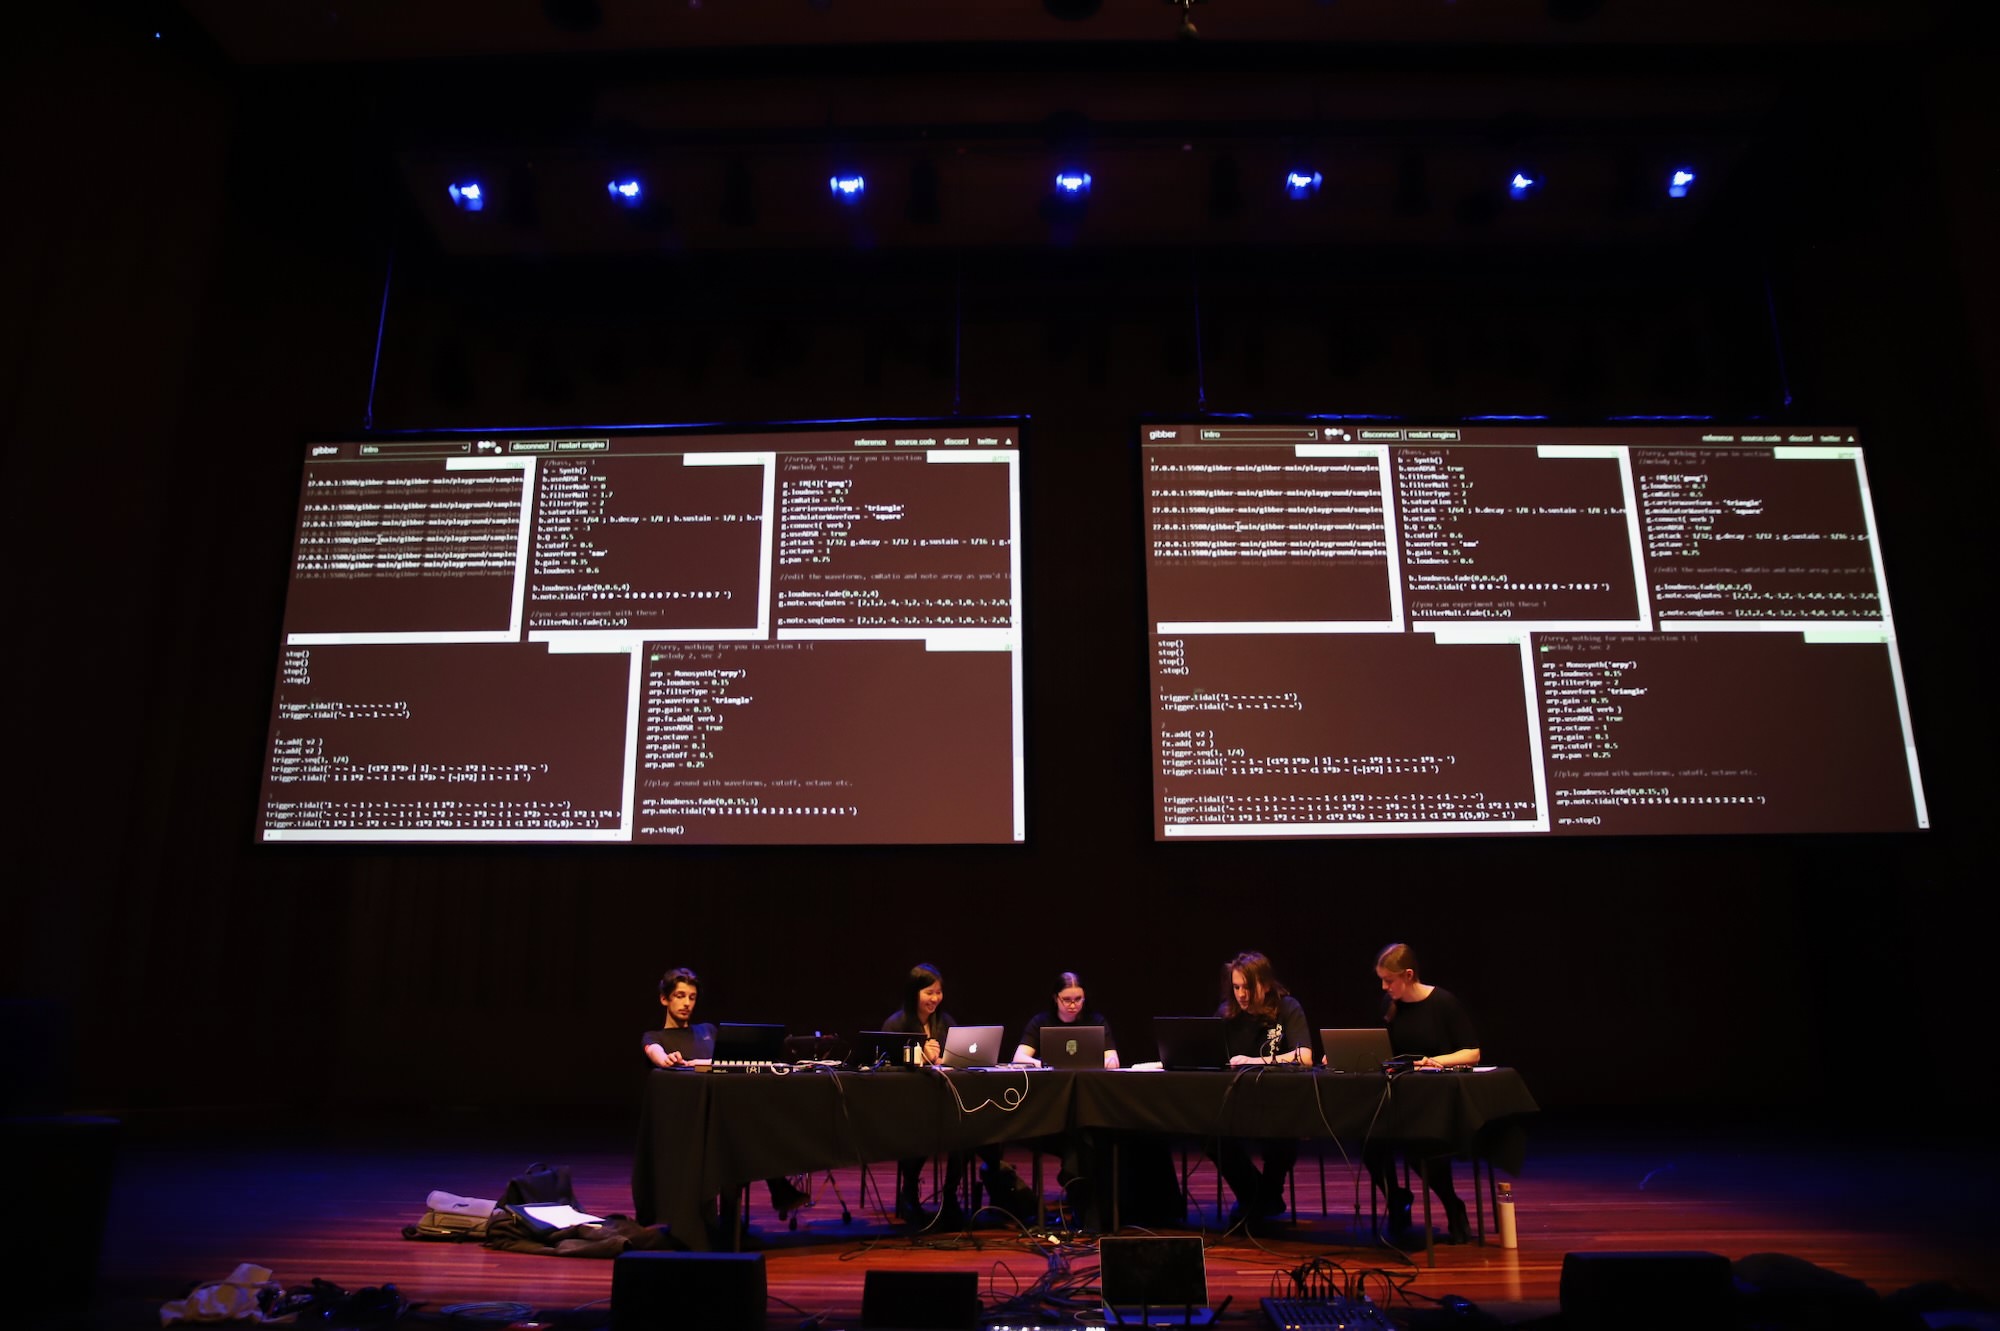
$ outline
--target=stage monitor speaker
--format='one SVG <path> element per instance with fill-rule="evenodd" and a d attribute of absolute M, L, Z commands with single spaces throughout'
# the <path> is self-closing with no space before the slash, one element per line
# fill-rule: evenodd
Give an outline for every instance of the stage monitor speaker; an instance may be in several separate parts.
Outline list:
<path fill-rule="evenodd" d="M 706 1331 L 763 1331 L 767 1323 L 767 1277 L 763 1254 L 629 1251 L 614 1260 L 611 1301 L 611 1331 L 682 1331 L 690 1327 Z"/>
<path fill-rule="evenodd" d="M 865 1273 L 860 1326 L 871 1331 L 975 1331 L 980 1325 L 977 1271 L 918 1271 L 872 1270 Z"/>
<path fill-rule="evenodd" d="M 1730 1260 L 1717 1254 L 1697 1251 L 1655 1252 L 1571 1252 L 1565 1255 L 1560 1280 L 1560 1307 L 1566 1331 L 1691 1331 L 1727 1327 L 1734 1317 L 1734 1290 Z"/>

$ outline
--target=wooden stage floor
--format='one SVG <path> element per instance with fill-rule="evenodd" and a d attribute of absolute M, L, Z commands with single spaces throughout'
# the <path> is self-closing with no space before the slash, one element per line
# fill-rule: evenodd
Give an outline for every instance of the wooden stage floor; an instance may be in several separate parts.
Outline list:
<path fill-rule="evenodd" d="M 1207 1265 L 1213 1301 L 1230 1298 L 1223 1324 L 1263 1325 L 1258 1298 L 1282 1291 L 1284 1273 L 1321 1256 L 1353 1275 L 1374 1269 L 1367 1291 L 1402 1322 L 1453 1294 L 1509 1326 L 1545 1320 L 1556 1312 L 1563 1255 L 1572 1251 L 1707 1250 L 1732 1258 L 1780 1252 L 1865 1282 L 1882 1295 L 1936 1280 L 1991 1300 L 2000 1296 L 1993 1215 L 2000 1178 L 1992 1145 L 1920 1144 L 1776 1129 L 1619 1126 L 1600 1117 L 1587 1122 L 1539 1121 L 1518 1191 L 1519 1248 L 1439 1246 L 1434 1269 L 1386 1248 L 1359 1244 L 1349 1220 L 1357 1198 L 1365 1221 L 1367 1201 L 1336 1153 L 1327 1156 L 1328 1215 L 1321 1215 L 1317 1166 L 1309 1152 L 1297 1171 L 1300 1219 L 1264 1239 L 1209 1234 Z M 91 1316 L 73 1325 L 111 1331 L 158 1324 L 158 1304 L 247 1260 L 270 1267 L 287 1286 L 322 1278 L 351 1289 L 390 1282 L 434 1316 L 451 1304 L 515 1302 L 581 1327 L 607 1324 L 612 1262 L 512 1254 L 401 1238 L 432 1188 L 496 1198 L 510 1176 L 536 1160 L 571 1165 L 581 1206 L 600 1214 L 631 1213 L 629 1126 L 428 1113 L 405 1121 L 282 1128 L 212 1119 L 197 1126 L 127 1123 Z M 868 1270 L 977 1270 L 990 1309 L 1065 1262 L 1076 1287 L 1096 1263 L 1089 1243 L 1039 1243 L 996 1221 L 958 1239 L 920 1244 L 882 1217 L 874 1194 L 861 1206 L 856 1168 L 815 1179 L 816 1200 L 792 1232 L 771 1217 L 761 1186 L 751 1191 L 753 1226 L 767 1256 L 771 1328 L 796 1328 L 811 1314 L 829 1328 L 855 1327 Z M 1009 1307 L 1008 1324 L 1101 1324 L 1084 1301 L 1034 1317 Z M 1198 1163 L 1189 1195 L 1212 1206 L 1216 1187 L 1211 1166 Z M 894 1166 L 871 1171 L 887 1192 Z M 834 1186 L 855 1214 L 843 1224 Z M 1009 1152 L 1027 1177 L 1027 1151 Z"/>

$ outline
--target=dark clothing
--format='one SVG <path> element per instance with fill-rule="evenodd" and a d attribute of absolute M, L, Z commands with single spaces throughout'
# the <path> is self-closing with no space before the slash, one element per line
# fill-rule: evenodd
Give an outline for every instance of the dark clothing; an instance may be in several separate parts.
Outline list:
<path fill-rule="evenodd" d="M 1456 997 L 1443 988 L 1434 986 L 1429 996 L 1422 1001 L 1397 1003 L 1395 1014 L 1386 1021 L 1393 1053 L 1424 1056 L 1437 1056 L 1479 1046 L 1479 1041 L 1470 1018 Z"/>
<path fill-rule="evenodd" d="M 954 1023 L 950 1014 L 940 1007 L 931 1017 L 928 1031 L 904 1009 L 897 1010 L 884 1019 L 881 1030 L 893 1033 L 920 1035 L 937 1041 L 941 1049 Z M 922 1202 L 922 1176 L 925 1158 L 920 1156 L 901 1159 L 898 1163 L 897 1209 L 913 1216 Z M 966 1152 L 953 1152 L 946 1156 L 944 1177 L 938 1197 L 940 1208 L 948 1213 L 959 1207 L 958 1197 L 962 1187 L 966 1164 Z M 982 1157 L 996 1163 L 1001 1153 L 996 1146 L 981 1149 Z"/>
<path fill-rule="evenodd" d="M 1364 1146 L 1363 1157 L 1375 1186 L 1390 1203 L 1392 1221 L 1399 1220 L 1411 1204 L 1411 1193 L 1395 1181 L 1395 1158 L 1399 1147 L 1406 1165 L 1416 1165 L 1430 1191 L 1442 1201 L 1452 1241 L 1462 1241 L 1466 1229 L 1465 1208 L 1452 1183 L 1450 1154 L 1429 1144 L 1373 1140 Z M 1422 1001 L 1397 1003 L 1395 1013 L 1386 1021 L 1393 1053 L 1435 1057 L 1479 1045 L 1471 1019 L 1454 995 L 1434 985 L 1429 996 Z"/>
<path fill-rule="evenodd" d="M 1279 1000 L 1275 1016 L 1270 1016 L 1238 1010 L 1233 1002 L 1224 1003 L 1216 1014 L 1225 1019 L 1225 1047 L 1229 1057 L 1244 1056 L 1266 1059 L 1309 1046 L 1311 1040 L 1302 1006 L 1295 998 L 1288 995 Z"/>
<path fill-rule="evenodd" d="M 1244 1138 L 1220 1138 L 1212 1152 L 1219 1172 L 1237 1198 L 1240 1215 L 1253 1221 L 1285 1212 L 1284 1187 L 1299 1154 L 1296 1139 L 1266 1139 L 1256 1142 L 1263 1160 L 1261 1171 L 1251 1157 Z M 1225 1002 L 1216 1014 L 1225 1019 L 1225 1047 L 1228 1055 L 1268 1059 L 1310 1046 L 1310 1035 L 1301 1003 L 1289 995 L 1279 999 L 1275 1015 L 1261 1015 L 1237 1009 L 1233 1002 Z"/>
<path fill-rule="evenodd" d="M 904 1009 L 898 1009 L 883 1020 L 880 1030 L 893 1033 L 910 1034 L 923 1033 L 923 1022 L 914 1019 Z M 940 1007 L 931 1017 L 928 1032 L 925 1038 L 934 1039 L 942 1046 L 954 1022 L 949 1013 Z"/>
<path fill-rule="evenodd" d="M 699 1023 L 683 1028 L 649 1030 L 642 1036 L 642 1053 L 647 1045 L 658 1045 L 667 1052 L 678 1050 L 686 1060 L 713 1059 L 717 1032 L 714 1024 Z M 719 1198 L 718 1210 L 711 1215 L 711 1223 L 719 1235 L 728 1234 L 729 1242 L 724 1246 L 733 1246 L 738 1223 L 738 1202 L 735 1193 Z M 773 1206 L 782 1216 L 796 1206 L 801 1195 L 787 1178 L 770 1178 L 767 1183 Z"/>
<path fill-rule="evenodd" d="M 1083 1218 L 1086 1229 L 1103 1229 L 1105 1216 L 1097 1198 L 1109 1196 L 1109 1184 L 1098 1179 L 1100 1172 L 1108 1174 L 1109 1152 L 1099 1149 L 1098 1134 L 1085 1130 L 1076 1130 L 1048 1140 L 1044 1145 L 1059 1156 L 1058 1180 L 1075 1214 Z M 1073 1023 L 1065 1023 L 1059 1014 L 1045 1009 L 1026 1020 L 1018 1043 L 1040 1056 L 1045 1054 L 1044 1031 L 1051 1031 L 1051 1038 L 1060 1038 L 1060 1032 L 1079 1026 L 1102 1027 L 1105 1052 L 1116 1051 L 1114 1032 L 1103 1016 L 1094 1010 L 1084 1010 Z"/>
<path fill-rule="evenodd" d="M 1104 1046 L 1107 1051 L 1115 1051 L 1117 1047 L 1112 1030 L 1102 1015 L 1094 1011 L 1089 1011 L 1078 1017 L 1074 1023 L 1064 1023 L 1058 1014 L 1043 1011 L 1032 1017 L 1025 1023 L 1018 1043 L 1037 1051 L 1042 1050 L 1042 1032 L 1045 1026 L 1061 1027 L 1065 1025 L 1101 1026 L 1104 1033 Z"/>
<path fill-rule="evenodd" d="M 677 1048 L 687 1060 L 712 1058 L 716 1039 L 716 1028 L 713 1024 L 699 1023 L 689 1027 L 666 1030 L 649 1030 L 642 1036 L 642 1053 L 645 1046 L 657 1044 L 670 1053 Z"/>

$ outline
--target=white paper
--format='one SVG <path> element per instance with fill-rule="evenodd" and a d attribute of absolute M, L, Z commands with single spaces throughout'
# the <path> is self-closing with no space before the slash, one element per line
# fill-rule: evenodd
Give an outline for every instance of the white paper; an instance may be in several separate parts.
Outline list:
<path fill-rule="evenodd" d="M 567 1228 L 575 1225 L 603 1223 L 603 1218 L 579 1210 L 566 1204 L 536 1204 L 522 1205 L 518 1209 L 540 1222 L 558 1228 Z"/>

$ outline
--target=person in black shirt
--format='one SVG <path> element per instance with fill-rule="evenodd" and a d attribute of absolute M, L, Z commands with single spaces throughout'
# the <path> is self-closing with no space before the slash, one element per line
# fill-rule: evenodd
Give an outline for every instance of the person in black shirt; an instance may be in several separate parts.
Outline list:
<path fill-rule="evenodd" d="M 1018 1064 L 1034 1062 L 1044 1042 L 1044 1029 L 1052 1025 L 1080 1025 L 1102 1027 L 1104 1034 L 1104 1066 L 1109 1069 L 1119 1068 L 1117 1049 L 1110 1026 L 1100 1012 L 1086 1009 L 1086 993 L 1076 973 L 1064 971 L 1057 976 L 1049 1008 L 1031 1017 L 1024 1025 L 1020 1041 L 1012 1061 Z"/>
<path fill-rule="evenodd" d="M 663 1013 L 661 1030 L 647 1031 L 642 1038 L 642 1048 L 649 1061 L 659 1067 L 676 1067 L 697 1059 L 712 1057 L 716 1029 L 710 1024 L 693 1025 L 692 1018 L 699 994 L 699 978 L 690 970 L 683 967 L 668 970 L 660 981 L 659 990 Z M 687 1032 L 683 1036 L 670 1033 Z"/>
<path fill-rule="evenodd" d="M 1260 952 L 1242 952 L 1225 964 L 1226 994 L 1216 1014 L 1225 1020 L 1225 1042 L 1232 1068 L 1259 1065 L 1309 1066 L 1312 1058 L 1309 1032 L 1302 1007 L 1279 980 L 1269 959 Z M 1297 1158 L 1298 1142 L 1293 1139 L 1266 1139 L 1258 1142 L 1263 1164 L 1260 1172 L 1242 1138 L 1222 1137 L 1213 1152 L 1217 1167 L 1238 1201 L 1229 1223 L 1257 1222 L 1285 1212 L 1284 1185 Z"/>
<path fill-rule="evenodd" d="M 660 1068 L 673 1068 L 712 1058 L 717 1031 L 711 1023 L 694 1024 L 692 1018 L 699 998 L 700 980 L 690 968 L 671 968 L 660 978 L 659 995 L 663 1010 L 662 1027 L 642 1035 L 642 1049 L 649 1062 Z M 771 1201 L 781 1221 L 806 1201 L 806 1194 L 786 1177 L 766 1179 Z M 732 1193 L 722 1204 L 723 1228 L 734 1228 L 735 1198 Z"/>
<path fill-rule="evenodd" d="M 1413 949 L 1401 943 L 1388 945 L 1377 955 L 1375 968 L 1385 999 L 1383 1014 L 1394 1055 L 1414 1057 L 1413 1066 L 1421 1070 L 1476 1065 L 1481 1055 L 1478 1038 L 1462 1005 L 1448 990 L 1420 981 Z M 1442 1202 L 1447 1219 L 1449 1243 L 1464 1243 L 1470 1236 L 1465 1206 L 1453 1189 L 1450 1155 L 1401 1143 L 1404 1159 L 1418 1166 L 1428 1187 Z M 1395 1182 L 1394 1161 L 1398 1143 L 1372 1141 L 1362 1152 L 1372 1179 L 1387 1201 L 1392 1232 L 1401 1234 L 1410 1228 L 1413 1192 Z"/>
<path fill-rule="evenodd" d="M 1095 1026 L 1103 1029 L 1103 1066 L 1114 1070 L 1120 1066 L 1113 1030 L 1101 1013 L 1086 1006 L 1087 994 L 1077 973 L 1065 971 L 1056 976 L 1048 1008 L 1027 1019 L 1012 1061 L 1018 1064 L 1035 1062 L 1046 1043 L 1063 1039 L 1065 1026 Z M 1099 1134 L 1080 1128 L 1051 1140 L 1059 1158 L 1058 1181 L 1075 1214 L 1082 1218 L 1086 1229 L 1098 1230 L 1103 1227 L 1098 1197 L 1108 1194 L 1108 1186 L 1099 1186 L 1096 1177 L 1109 1157 L 1099 1149 Z"/>
<path fill-rule="evenodd" d="M 905 980 L 902 1006 L 883 1020 L 881 1030 L 921 1037 L 921 1056 L 924 1063 L 933 1067 L 942 1063 L 944 1043 L 954 1022 L 942 1006 L 944 990 L 940 972 L 930 964 L 920 963 L 911 968 Z M 896 1214 L 910 1223 L 924 1226 L 930 1219 L 922 1208 L 921 1186 L 926 1157 L 918 1156 L 898 1160 Z M 965 1167 L 964 1153 L 953 1152 L 948 1155 L 937 1223 L 949 1228 L 963 1228 L 966 1219 L 959 1198 Z"/>

